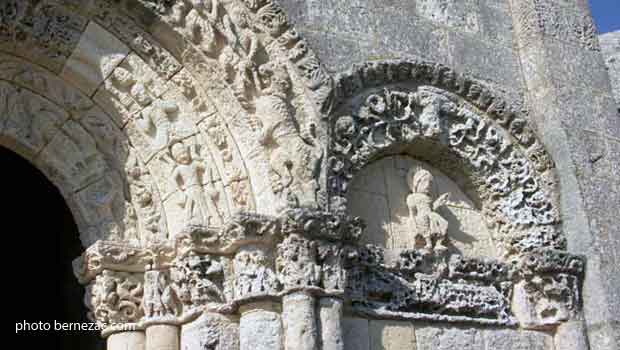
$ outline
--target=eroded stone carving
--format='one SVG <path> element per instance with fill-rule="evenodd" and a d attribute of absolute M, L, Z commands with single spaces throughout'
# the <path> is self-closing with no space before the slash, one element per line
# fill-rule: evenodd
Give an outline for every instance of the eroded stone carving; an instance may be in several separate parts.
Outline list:
<path fill-rule="evenodd" d="M 234 284 L 235 300 L 241 300 L 250 298 L 263 297 L 273 295 L 277 295 L 281 287 L 275 271 L 275 265 L 273 254 L 267 250 L 268 248 L 255 245 L 243 246 L 240 251 L 236 253 L 233 264 L 234 274 Z"/>
<path fill-rule="evenodd" d="M 321 277 L 321 271 L 320 267 L 317 263 L 318 245 L 316 241 L 309 240 L 296 234 L 287 237 L 278 245 L 276 262 L 276 266 L 279 280 L 285 288 L 292 290 L 315 286 L 319 285 Z"/>
<path fill-rule="evenodd" d="M 151 322 L 174 322 L 182 313 L 182 305 L 178 295 L 172 284 L 169 271 L 156 271 L 145 271 L 144 278 L 144 299 L 142 305 L 146 321 Z"/>
<path fill-rule="evenodd" d="M 581 292 L 585 262 L 582 257 L 551 249 L 540 249 L 523 256 L 520 265 L 520 272 L 522 279 L 515 287 L 515 311 L 520 323 L 529 328 L 547 328 L 572 319 L 578 316 L 582 301 Z"/>
<path fill-rule="evenodd" d="M 142 275 L 120 272 L 115 272 L 108 270 L 104 270 L 86 289 L 85 301 L 91 312 L 89 316 L 92 320 L 97 322 L 104 328 L 130 323 L 138 323 L 144 315 L 143 311 L 141 307 L 144 290 Z"/>
<path fill-rule="evenodd" d="M 219 194 L 213 186 L 213 177 L 211 168 L 200 159 L 192 158 L 191 148 L 181 142 L 177 142 L 171 146 L 170 150 L 172 157 L 176 163 L 172 176 L 178 187 L 178 190 L 183 193 L 183 200 L 179 205 L 184 208 L 185 213 L 186 225 L 210 226 L 212 223 L 212 216 L 216 218 L 217 222 L 221 222 L 221 216 L 215 201 Z M 206 194 L 202 184 L 206 184 Z"/>
<path fill-rule="evenodd" d="M 191 255 L 181 258 L 177 258 L 172 273 L 172 278 L 175 284 L 178 295 L 184 306 L 183 313 L 202 312 L 206 306 L 210 310 L 217 310 L 219 305 L 227 303 L 230 296 L 226 296 L 232 291 L 226 289 L 230 286 L 225 283 L 226 279 L 230 279 L 229 273 L 230 264 L 227 258 L 207 255 Z"/>
<path fill-rule="evenodd" d="M 338 112 L 332 122 L 333 134 L 328 178 L 332 209 L 345 210 L 345 196 L 352 178 L 361 168 L 385 154 L 421 143 L 445 147 L 447 153 L 455 155 L 473 176 L 486 215 L 493 218 L 495 228 L 503 239 L 500 247 L 505 255 L 519 253 L 530 248 L 524 246 L 536 243 L 537 239 L 525 241 L 529 237 L 544 236 L 551 240 L 557 238 L 555 245 L 561 246 L 562 242 L 555 226 L 559 221 L 558 212 L 541 173 L 549 169 L 550 164 L 530 130 L 525 129 L 524 121 L 507 111 L 506 103 L 492 96 L 482 99 L 483 92 L 471 82 L 455 76 L 440 66 L 428 66 L 415 62 L 388 62 L 365 66 L 347 78 L 341 78 L 337 95 L 353 96 L 347 89 L 360 92 L 356 100 L 361 102 Z M 480 96 L 471 106 L 457 95 L 430 86 L 375 88 L 373 84 L 398 82 L 419 77 L 423 79 L 437 79 L 438 84 L 457 88 L 468 87 L 469 91 L 462 94 L 469 99 Z M 483 105 L 492 118 L 479 111 Z M 369 86 L 365 92 L 360 91 L 365 85 Z"/>
<path fill-rule="evenodd" d="M 493 265 L 480 261 L 475 261 L 475 271 L 469 271 L 467 278 L 449 272 L 458 269 L 459 261 L 450 261 L 448 256 L 431 253 L 425 250 L 402 250 L 394 256 L 386 256 L 386 251 L 378 247 L 368 246 L 360 249 L 352 261 L 347 294 L 352 299 L 354 311 L 375 317 L 463 322 L 470 321 L 486 324 L 496 324 L 511 325 L 516 323 L 510 308 L 512 282 L 506 278 L 489 279 L 479 278 Z"/>
<path fill-rule="evenodd" d="M 409 210 L 409 218 L 417 247 L 440 252 L 447 249 L 446 245 L 447 241 L 447 228 L 448 222 L 435 211 L 446 203 L 449 194 L 445 194 L 441 196 L 436 200 L 432 198 L 432 193 L 433 175 L 425 169 L 417 170 L 413 168 L 409 170 L 410 187 L 412 192 L 406 199 Z"/>

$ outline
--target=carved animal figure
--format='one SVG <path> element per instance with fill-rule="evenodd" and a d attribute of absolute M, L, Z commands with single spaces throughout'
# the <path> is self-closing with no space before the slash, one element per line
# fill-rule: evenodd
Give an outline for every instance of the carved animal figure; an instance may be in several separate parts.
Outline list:
<path fill-rule="evenodd" d="M 266 88 L 262 89 L 262 95 L 256 99 L 256 115 L 262 124 L 262 128 L 260 132 L 260 140 L 269 153 L 270 168 L 273 173 L 273 188 L 275 193 L 281 193 L 293 186 L 296 179 L 306 192 L 316 186 L 313 175 L 317 168 L 320 157 L 318 148 L 314 146 L 309 138 L 304 138 L 296 121 L 290 113 L 287 101 L 287 95 L 291 87 L 289 76 L 285 66 L 271 62 L 263 65 L 259 69 L 259 73 L 266 83 Z"/>

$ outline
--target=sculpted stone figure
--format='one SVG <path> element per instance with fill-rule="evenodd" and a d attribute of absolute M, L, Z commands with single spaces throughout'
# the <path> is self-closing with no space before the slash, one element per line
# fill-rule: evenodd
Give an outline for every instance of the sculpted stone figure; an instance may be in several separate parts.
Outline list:
<path fill-rule="evenodd" d="M 167 146 L 171 138 L 172 131 L 171 114 L 178 111 L 178 106 L 172 101 L 157 100 L 140 115 L 143 117 L 137 120 L 137 124 L 141 131 L 151 139 L 151 148 L 154 150 L 159 150 Z"/>
<path fill-rule="evenodd" d="M 162 317 L 179 316 L 181 312 L 181 303 L 175 291 L 172 286 L 168 272 L 160 271 L 148 271 L 145 274 L 143 309 L 147 318 L 155 318 Z"/>
<path fill-rule="evenodd" d="M 303 131 L 299 129 L 290 111 L 286 100 L 291 84 L 287 69 L 283 64 L 271 63 L 262 65 L 259 69 L 260 74 L 267 86 L 262 90 L 262 94 L 256 101 L 256 115 L 262 124 L 262 128 L 260 132 L 260 141 L 268 151 L 270 160 L 270 165 L 273 176 L 272 182 L 274 192 L 289 195 L 285 190 L 297 185 L 301 186 L 300 190 L 304 193 L 312 192 L 315 188 L 316 184 L 312 175 L 316 170 L 320 160 L 319 149 L 312 144 L 307 138 L 302 138 Z"/>
<path fill-rule="evenodd" d="M 141 106 L 145 106 L 149 104 L 152 100 L 148 93 L 146 88 L 143 83 L 134 78 L 133 73 L 123 67 L 119 67 L 114 70 L 113 75 L 113 80 L 117 85 L 121 89 L 127 92 L 128 96 L 122 96 L 121 99 L 123 100 L 128 98 L 132 99 L 136 102 Z M 123 103 L 127 103 L 126 101 Z"/>
<path fill-rule="evenodd" d="M 436 212 L 438 208 L 445 205 L 449 197 L 448 193 L 442 195 L 436 200 L 433 199 L 433 183 L 434 177 L 429 171 L 422 169 L 418 170 L 413 168 L 408 172 L 409 185 L 412 192 L 406 199 L 410 217 L 410 223 L 414 233 L 415 242 L 416 248 L 423 248 L 430 251 L 443 252 L 448 248 L 446 246 L 448 238 L 447 232 L 448 226 L 448 222 L 441 215 Z"/>
<path fill-rule="evenodd" d="M 187 15 L 186 20 L 188 29 L 193 42 L 196 44 L 200 44 L 205 53 L 212 54 L 215 52 L 217 44 L 215 30 L 219 15 L 219 0 L 189 0 L 192 7 L 191 11 Z"/>
<path fill-rule="evenodd" d="M 256 56 L 258 51 L 259 43 L 257 35 L 252 31 L 248 11 L 239 5 L 232 6 L 229 16 L 223 17 L 224 35 L 228 43 L 222 54 L 220 61 L 224 63 L 225 69 L 231 72 L 231 84 L 236 96 L 242 104 L 247 106 L 248 102 L 248 92 L 253 87 L 259 89 L 260 85 L 256 63 Z"/>
<path fill-rule="evenodd" d="M 210 190 L 208 195 L 206 195 L 202 186 L 202 179 L 204 174 L 208 172 L 208 185 L 212 185 L 212 177 L 210 171 L 206 164 L 199 159 L 193 160 L 189 147 L 181 142 L 174 143 L 170 150 L 173 158 L 176 163 L 172 176 L 175 183 L 178 189 L 183 195 L 183 199 L 180 205 L 184 208 L 186 223 L 207 226 L 211 223 L 211 212 L 219 216 L 215 201 L 218 194 L 216 190 Z"/>

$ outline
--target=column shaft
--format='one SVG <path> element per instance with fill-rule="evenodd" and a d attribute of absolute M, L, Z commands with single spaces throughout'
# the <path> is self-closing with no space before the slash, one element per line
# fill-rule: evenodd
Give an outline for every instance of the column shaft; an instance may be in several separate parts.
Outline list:
<path fill-rule="evenodd" d="M 241 315 L 239 327 L 240 335 L 240 350 L 278 350 L 282 349 L 283 340 L 281 316 L 274 304 L 270 303 L 257 303 L 255 304 L 247 305 L 241 308 Z"/>
<path fill-rule="evenodd" d="M 283 297 L 283 320 L 285 332 L 285 350 L 315 350 L 319 349 L 319 344 L 317 320 L 316 309 L 316 299 L 312 296 L 303 292 L 296 292 Z"/>
<path fill-rule="evenodd" d="M 179 327 L 174 325 L 151 325 L 146 330 L 146 350 L 180 350 L 180 334 Z"/>
<path fill-rule="evenodd" d="M 107 339 L 107 350 L 145 350 L 146 344 L 145 333 L 140 331 L 134 331 L 128 332 L 117 333 L 110 335 Z"/>
<path fill-rule="evenodd" d="M 343 302 L 341 299 L 333 297 L 324 297 L 320 299 L 320 313 L 319 317 L 323 350 L 344 350 L 343 330 L 342 326 L 343 308 Z"/>

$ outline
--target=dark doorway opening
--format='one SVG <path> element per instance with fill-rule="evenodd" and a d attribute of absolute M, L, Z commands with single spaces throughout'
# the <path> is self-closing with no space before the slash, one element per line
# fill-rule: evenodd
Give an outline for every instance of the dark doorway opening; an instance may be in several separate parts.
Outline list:
<path fill-rule="evenodd" d="M 67 350 L 105 349 L 105 343 L 96 331 L 57 330 L 62 323 L 88 323 L 87 310 L 84 304 L 84 288 L 79 285 L 72 271 L 72 262 L 82 251 L 78 230 L 71 213 L 59 191 L 43 174 L 27 161 L 8 149 L 0 147 L 0 183 L 3 187 L 2 196 L 2 224 L 5 259 L 4 271 L 9 275 L 4 280 L 6 289 L 11 295 L 4 300 L 9 302 L 4 311 L 12 313 L 16 324 L 16 334 L 20 347 L 28 349 L 43 345 L 47 348 Z M 49 326 L 50 330 L 40 330 Z"/>

